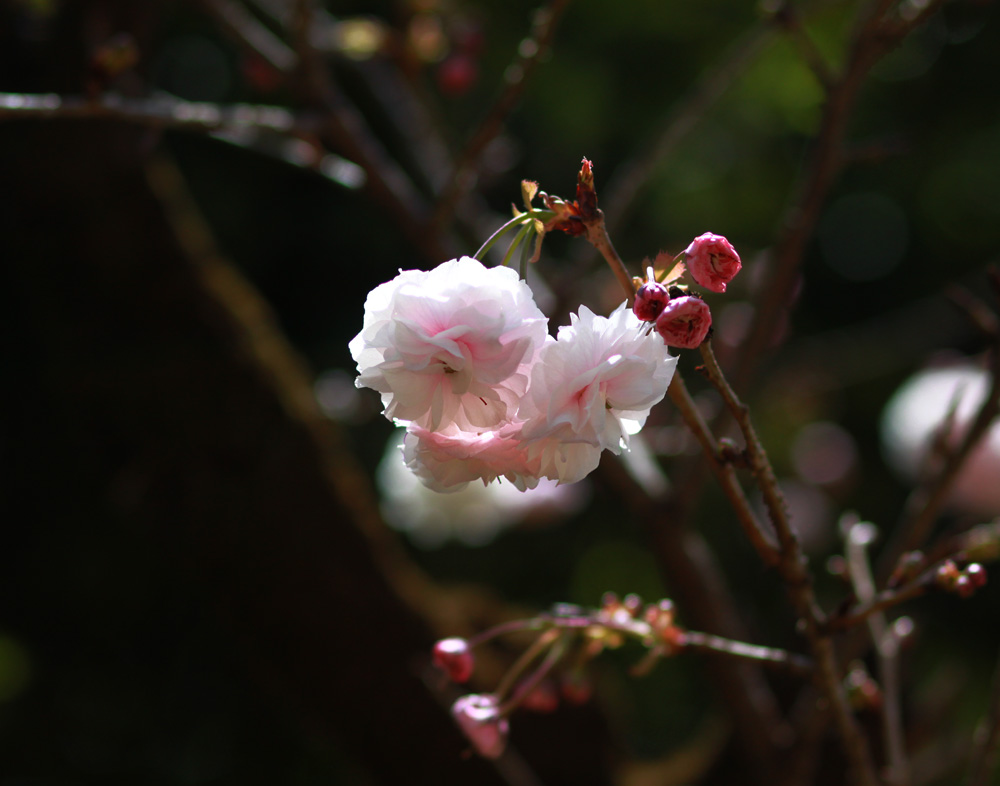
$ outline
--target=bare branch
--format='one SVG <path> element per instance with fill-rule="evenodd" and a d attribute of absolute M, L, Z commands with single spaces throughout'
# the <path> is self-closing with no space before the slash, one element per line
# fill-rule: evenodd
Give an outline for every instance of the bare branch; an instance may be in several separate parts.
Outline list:
<path fill-rule="evenodd" d="M 521 43 L 515 61 L 506 70 L 504 88 L 495 102 L 456 160 L 450 181 L 443 190 L 435 207 L 432 225 L 439 228 L 445 227 L 450 221 L 459 202 L 474 187 L 478 166 L 482 153 L 501 131 L 505 122 L 520 100 L 529 78 L 549 50 L 561 17 L 569 5 L 570 0 L 552 0 L 536 12 L 531 32 Z"/>

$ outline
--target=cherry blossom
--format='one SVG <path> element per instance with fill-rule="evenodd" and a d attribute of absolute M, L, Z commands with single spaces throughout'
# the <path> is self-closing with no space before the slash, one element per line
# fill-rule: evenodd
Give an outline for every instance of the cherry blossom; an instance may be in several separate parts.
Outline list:
<path fill-rule="evenodd" d="M 429 489 L 441 492 L 458 491 L 472 481 L 479 480 L 488 483 L 504 477 L 522 491 L 536 486 L 540 475 L 541 460 L 530 455 L 521 437 L 519 424 L 506 424 L 498 430 L 475 433 L 462 431 L 454 427 L 436 432 L 411 423 L 403 440 L 403 461 Z"/>
<path fill-rule="evenodd" d="M 348 345 L 360 373 L 355 385 L 380 392 L 386 417 L 403 422 L 414 422 L 433 430 L 449 424 L 470 431 L 488 429 L 509 419 L 526 388 L 530 362 L 547 337 L 547 319 L 534 302 L 530 289 L 511 268 L 488 268 L 468 256 L 443 263 L 430 271 L 407 270 L 370 292 L 366 301 L 363 330 Z"/>
<path fill-rule="evenodd" d="M 524 420 L 522 435 L 525 440 L 550 440 L 535 443 L 529 451 L 544 460 L 543 472 L 555 471 L 562 482 L 569 482 L 587 467 L 594 469 L 601 449 L 609 449 L 618 454 L 627 445 L 628 435 L 637 432 L 644 423 L 651 407 L 664 397 L 676 364 L 662 341 L 648 335 L 646 327 L 623 302 L 608 318 L 596 315 L 583 305 L 577 315 L 571 315 L 571 325 L 560 327 L 556 341 L 548 343 L 543 347 L 533 368 L 527 394 L 518 412 L 518 417 Z"/>

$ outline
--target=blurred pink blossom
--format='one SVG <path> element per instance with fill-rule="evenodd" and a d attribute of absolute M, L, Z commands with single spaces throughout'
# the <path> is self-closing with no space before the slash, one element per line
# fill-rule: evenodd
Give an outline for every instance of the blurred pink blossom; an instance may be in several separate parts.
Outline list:
<path fill-rule="evenodd" d="M 563 474 L 576 475 L 567 468 L 583 459 L 595 466 L 601 448 L 618 453 L 627 446 L 628 435 L 637 432 L 645 422 L 651 407 L 663 399 L 674 371 L 676 358 L 670 356 L 665 345 L 647 335 L 645 326 L 623 302 L 609 317 L 598 316 L 584 306 L 571 319 L 571 325 L 559 327 L 557 340 L 543 347 L 532 370 L 529 388 L 517 415 L 524 420 L 523 437 L 527 440 L 551 438 L 559 442 L 535 450 L 554 463 L 561 481 L 570 482 Z M 576 445 L 597 448 L 597 454 L 582 456 Z"/>
<path fill-rule="evenodd" d="M 952 449 L 960 443 L 989 392 L 990 378 L 988 372 L 969 363 L 923 370 L 908 379 L 893 396 L 882 414 L 881 427 L 882 443 L 888 462 L 908 480 L 915 481 L 927 470 L 935 440 L 940 439 Z M 952 488 L 950 503 L 954 508 L 978 515 L 993 516 L 1000 513 L 1000 420 L 996 419 L 963 464 Z"/>

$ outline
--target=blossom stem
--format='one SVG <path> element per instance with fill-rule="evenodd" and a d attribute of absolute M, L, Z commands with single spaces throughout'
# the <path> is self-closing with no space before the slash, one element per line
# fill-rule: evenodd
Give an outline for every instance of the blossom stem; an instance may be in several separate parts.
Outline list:
<path fill-rule="evenodd" d="M 502 260 L 501 265 L 505 267 L 509 265 L 514 253 L 518 247 L 525 239 L 527 235 L 533 228 L 533 222 L 524 222 L 524 224 L 515 236 Z"/>
<path fill-rule="evenodd" d="M 549 219 L 555 214 L 551 211 L 539 209 L 536 209 L 530 212 L 519 214 L 506 222 L 497 229 L 493 233 L 473 255 L 475 259 L 482 261 L 486 254 L 495 243 L 508 231 L 519 224 L 525 223 L 531 227 L 531 220 L 540 220 L 544 221 Z"/>
<path fill-rule="evenodd" d="M 528 620 L 517 620 L 499 624 L 480 633 L 468 639 L 468 643 L 470 647 L 474 647 L 498 637 L 506 634 L 530 630 L 538 630 L 544 628 L 544 622 L 538 619 L 530 619 Z"/>
<path fill-rule="evenodd" d="M 602 211 L 596 210 L 597 220 L 587 222 L 587 239 L 601 254 L 607 262 L 616 278 L 622 286 L 630 306 L 635 296 L 635 288 L 632 278 L 623 262 L 616 251 L 606 230 L 604 216 Z"/>
<path fill-rule="evenodd" d="M 554 628 L 543 632 L 532 644 L 529 648 L 525 650 L 504 676 L 494 692 L 500 702 L 509 694 L 521 675 L 538 656 L 543 651 L 552 645 L 563 636 L 562 631 Z"/>
<path fill-rule="evenodd" d="M 568 646 L 569 636 L 561 635 L 550 648 L 544 659 L 537 669 L 525 680 L 518 686 L 509 700 L 500 705 L 498 713 L 502 716 L 507 715 L 519 706 L 526 696 L 533 691 L 565 654 Z"/>

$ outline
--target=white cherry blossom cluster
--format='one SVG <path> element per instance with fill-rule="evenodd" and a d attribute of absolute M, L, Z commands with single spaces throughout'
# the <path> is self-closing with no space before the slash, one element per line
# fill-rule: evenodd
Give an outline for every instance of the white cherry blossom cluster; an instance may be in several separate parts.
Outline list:
<path fill-rule="evenodd" d="M 355 384 L 380 392 L 386 417 L 407 428 L 402 450 L 405 463 L 431 490 L 454 491 L 477 479 L 487 483 L 503 477 L 522 490 L 535 487 L 541 477 L 564 483 L 578 482 L 597 467 L 602 449 L 620 453 L 644 423 L 652 406 L 663 399 L 677 363 L 662 340 L 623 303 L 608 317 L 598 316 L 584 306 L 553 338 L 527 284 L 510 267 L 487 268 L 474 258 L 464 257 L 443 263 L 431 271 L 408 270 L 374 289 L 366 299 L 363 329 L 348 345 L 360 372 Z"/>

